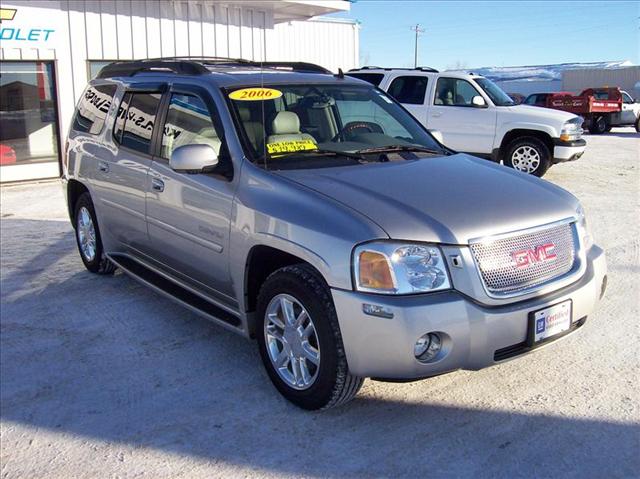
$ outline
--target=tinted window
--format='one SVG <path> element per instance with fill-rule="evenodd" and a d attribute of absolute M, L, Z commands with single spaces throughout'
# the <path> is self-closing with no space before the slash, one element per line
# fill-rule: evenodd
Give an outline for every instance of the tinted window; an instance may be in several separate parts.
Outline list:
<path fill-rule="evenodd" d="M 531 105 L 535 105 L 537 97 L 538 96 L 534 94 L 529 96 L 528 96 L 524 102 L 526 104 Z"/>
<path fill-rule="evenodd" d="M 349 76 L 366 81 L 378 87 L 384 76 L 383 74 L 377 73 L 350 73 L 346 75 Z"/>
<path fill-rule="evenodd" d="M 120 113 L 124 114 L 124 119 L 119 116 L 113 133 L 122 145 L 142 153 L 150 154 L 151 139 L 161 95 L 156 93 L 135 93 L 128 95 L 124 98 Z M 119 129 L 122 126 L 117 123 L 124 121 L 124 127 L 120 133 Z"/>
<path fill-rule="evenodd" d="M 443 77 L 438 79 L 434 103 L 435 105 L 454 106 L 471 106 L 473 97 L 480 94 L 468 81 L 460 79 L 446 78 Z"/>
<path fill-rule="evenodd" d="M 126 93 L 123 98 L 120 104 L 116 118 L 113 131 L 113 135 L 116 140 L 120 143 L 124 126 L 125 120 L 127 113 L 128 107 L 131 97 L 131 93 Z"/>
<path fill-rule="evenodd" d="M 626 92 L 622 92 L 623 100 L 623 102 L 629 104 L 634 103 L 634 101 L 632 97 L 627 93 Z"/>
<path fill-rule="evenodd" d="M 394 79 L 388 89 L 388 93 L 401 103 L 406 104 L 424 104 L 424 101 L 428 78 L 423 76 L 402 76 Z"/>
<path fill-rule="evenodd" d="M 161 156 L 169 160 L 172 151 L 181 146 L 193 144 L 204 144 L 212 146 L 219 157 L 220 153 L 221 141 L 214 126 L 209 110 L 203 101 L 196 96 L 180 94 L 173 94 L 170 101 L 162 139 L 162 147 Z"/>
<path fill-rule="evenodd" d="M 116 85 L 105 85 L 93 86 L 89 85 L 85 91 L 78 104 L 77 109 L 72 128 L 76 131 L 93 134 L 97 134 L 101 131 L 112 102 L 116 89 Z"/>

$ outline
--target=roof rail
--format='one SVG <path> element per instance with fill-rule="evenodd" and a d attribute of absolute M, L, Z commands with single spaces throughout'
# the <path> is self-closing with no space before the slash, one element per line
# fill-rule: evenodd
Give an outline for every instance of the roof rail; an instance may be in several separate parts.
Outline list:
<path fill-rule="evenodd" d="M 138 73 L 151 71 L 175 73 L 189 75 L 196 75 L 210 72 L 201 64 L 196 62 L 168 58 L 166 59 L 160 59 L 140 60 L 112 62 L 101 69 L 96 78 L 101 78 L 134 76 Z"/>
<path fill-rule="evenodd" d="M 283 69 L 299 72 L 304 72 L 332 74 L 332 72 L 319 65 L 303 62 L 284 62 L 270 61 L 264 62 L 254 61 L 238 58 L 214 57 L 167 57 L 138 60 L 113 62 L 107 65 L 100 70 L 97 78 L 105 78 L 121 76 L 132 76 L 144 72 L 167 72 L 186 75 L 197 75 L 211 72 L 206 66 L 232 67 L 243 67 Z"/>
<path fill-rule="evenodd" d="M 363 66 L 363 67 L 352 69 L 348 71 L 352 72 L 364 70 L 370 70 L 375 69 L 388 71 L 395 70 L 402 70 L 411 71 L 415 70 L 427 72 L 439 73 L 438 70 L 430 67 L 422 66 L 412 68 L 404 67 L 396 67 L 398 68 L 390 67 L 367 66 Z"/>

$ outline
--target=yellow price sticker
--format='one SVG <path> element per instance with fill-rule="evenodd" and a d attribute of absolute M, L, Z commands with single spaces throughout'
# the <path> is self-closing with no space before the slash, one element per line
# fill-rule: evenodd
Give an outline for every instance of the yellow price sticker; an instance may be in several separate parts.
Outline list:
<path fill-rule="evenodd" d="M 267 144 L 267 150 L 269 154 L 274 155 L 287 153 L 292 152 L 310 150 L 317 150 L 317 146 L 315 142 L 307 139 L 308 140 L 298 140 L 284 141 L 272 143 Z"/>
<path fill-rule="evenodd" d="M 234 100 L 245 101 L 257 101 L 270 100 L 278 98 L 282 96 L 282 92 L 278 90 L 269 88 L 245 88 L 234 91 L 229 94 L 229 98 Z"/>

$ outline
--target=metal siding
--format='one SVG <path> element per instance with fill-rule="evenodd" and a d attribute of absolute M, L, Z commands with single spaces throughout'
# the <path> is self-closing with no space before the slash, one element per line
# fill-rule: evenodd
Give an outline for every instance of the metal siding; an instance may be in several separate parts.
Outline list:
<path fill-rule="evenodd" d="M 640 82 L 640 66 L 633 66 L 631 67 L 605 69 L 590 69 L 570 70 L 563 72 L 562 83 L 563 90 L 578 92 L 588 88 L 607 86 L 611 87 L 616 86 L 632 94 L 636 83 Z"/>

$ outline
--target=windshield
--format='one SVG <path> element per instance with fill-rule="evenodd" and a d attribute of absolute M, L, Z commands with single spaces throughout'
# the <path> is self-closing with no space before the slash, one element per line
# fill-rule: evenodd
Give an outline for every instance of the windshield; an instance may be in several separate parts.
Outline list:
<path fill-rule="evenodd" d="M 277 168 L 292 160 L 299 160 L 296 168 L 331 166 L 340 162 L 353 164 L 359 160 L 372 161 L 369 156 L 379 155 L 387 150 L 406 159 L 414 159 L 427 153 L 448 154 L 414 118 L 382 92 L 366 85 L 318 84 L 314 85 L 293 84 L 289 85 L 267 85 L 228 91 L 228 98 L 244 137 L 247 156 L 260 165 Z"/>
<path fill-rule="evenodd" d="M 474 78 L 475 81 L 489 97 L 496 106 L 512 106 L 516 104 L 513 99 L 498 86 L 490 80 L 483 78 Z"/>

